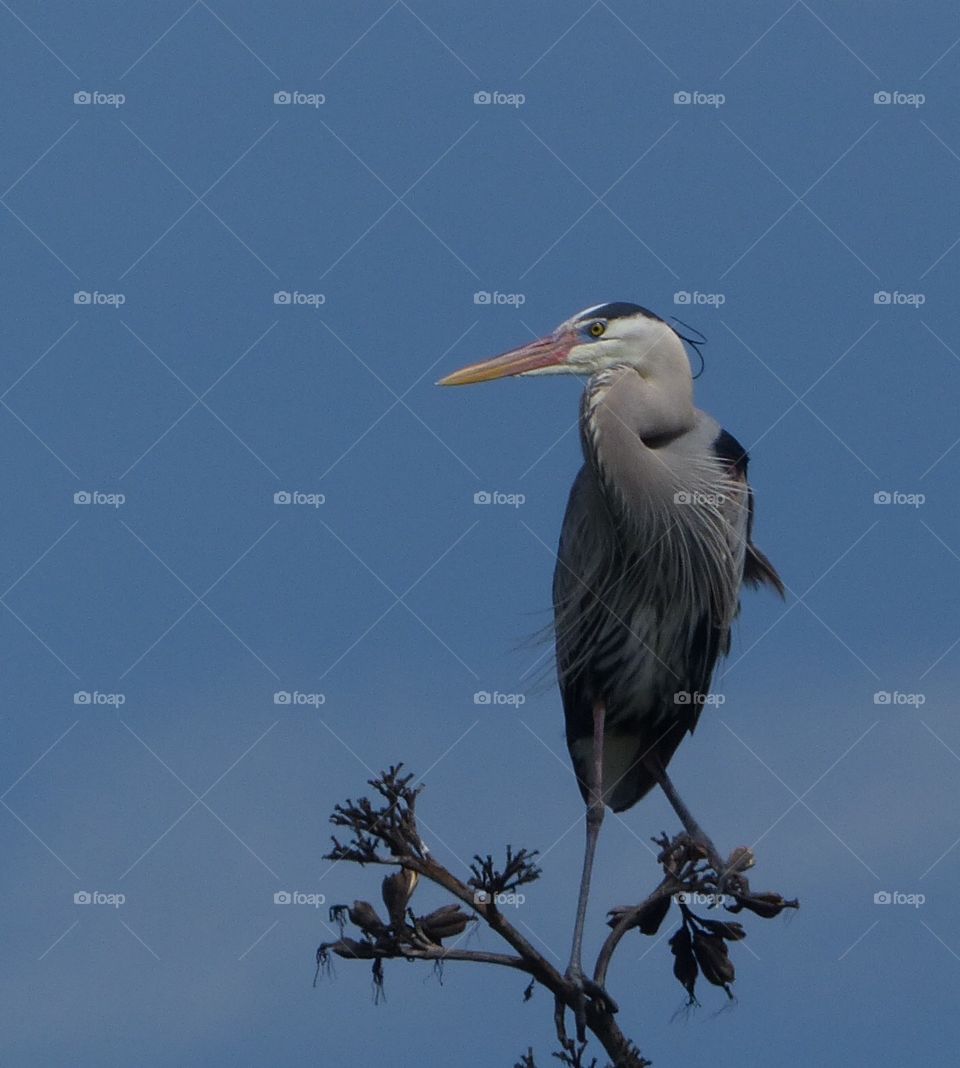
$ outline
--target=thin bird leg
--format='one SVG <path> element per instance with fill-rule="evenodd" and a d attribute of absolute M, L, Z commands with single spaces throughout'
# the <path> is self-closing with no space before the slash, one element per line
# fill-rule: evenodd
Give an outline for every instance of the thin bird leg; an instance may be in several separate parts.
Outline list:
<path fill-rule="evenodd" d="M 570 963 L 566 974 L 580 989 L 580 999 L 575 1013 L 578 1041 L 585 1041 L 584 993 L 601 998 L 616 1012 L 608 997 L 602 989 L 584 976 L 582 968 L 582 943 L 593 865 L 600 829 L 604 816 L 604 805 L 602 779 L 605 709 L 601 701 L 594 705 L 593 720 L 593 759 L 589 769 L 588 800 L 586 811 L 586 841 Z"/>
<path fill-rule="evenodd" d="M 702 829 L 676 790 L 666 771 L 656 763 L 651 762 L 650 767 L 669 802 L 674 809 L 691 839 L 703 848 L 709 862 L 719 877 L 723 876 L 727 869 L 711 839 Z"/>

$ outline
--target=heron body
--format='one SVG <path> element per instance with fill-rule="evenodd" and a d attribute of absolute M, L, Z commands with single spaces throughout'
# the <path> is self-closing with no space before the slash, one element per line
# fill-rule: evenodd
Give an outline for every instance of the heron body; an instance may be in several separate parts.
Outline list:
<path fill-rule="evenodd" d="M 584 462 L 570 493 L 559 544 L 553 586 L 558 679 L 564 706 L 567 742 L 586 809 L 586 843 L 569 972 L 582 994 L 577 1017 L 578 1038 L 584 1040 L 584 997 L 608 999 L 581 971 L 581 949 L 593 861 L 605 807 L 626 810 L 658 783 L 723 884 L 725 864 L 676 791 L 665 770 L 684 734 L 695 729 L 718 659 L 728 651 L 742 586 L 765 583 L 783 594 L 777 571 L 752 543 L 753 497 L 747 479 L 747 454 L 732 435 L 693 404 L 693 382 L 683 340 L 663 319 L 638 305 L 620 302 L 593 306 L 567 320 L 546 337 L 449 375 L 440 385 L 461 385 L 512 375 L 576 374 L 588 378 L 579 413 Z"/>
<path fill-rule="evenodd" d="M 581 436 L 585 462 L 572 487 L 561 534 L 553 585 L 558 679 L 563 700 L 569 749 L 585 799 L 593 750 L 593 711 L 599 701 L 604 707 L 603 796 L 614 811 L 626 809 L 644 796 L 657 781 L 651 769 L 666 766 L 686 732 L 693 731 L 708 693 L 716 661 L 729 650 L 730 626 L 738 610 L 742 582 L 779 582 L 771 566 L 751 543 L 752 497 L 746 478 L 747 456 L 743 448 L 708 415 L 693 408 L 680 419 L 659 425 L 644 396 L 647 386 L 633 368 L 621 366 L 595 374 L 588 382 L 581 405 Z"/>

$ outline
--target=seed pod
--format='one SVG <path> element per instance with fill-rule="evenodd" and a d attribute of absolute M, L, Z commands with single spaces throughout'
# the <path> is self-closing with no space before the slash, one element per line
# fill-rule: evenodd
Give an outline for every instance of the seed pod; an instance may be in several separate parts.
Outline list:
<path fill-rule="evenodd" d="M 349 938 L 343 938 L 329 947 L 339 956 L 348 959 L 372 959 L 375 955 L 372 946 L 368 943 Z"/>
<path fill-rule="evenodd" d="M 388 912 L 392 926 L 398 931 L 404 926 L 407 906 L 419 880 L 419 875 L 415 872 L 408 869 L 403 869 L 384 878 L 382 885 L 382 896 Z"/>
<path fill-rule="evenodd" d="M 693 1002 L 695 985 L 698 972 L 697 962 L 692 948 L 690 935 L 686 925 L 680 927 L 668 942 L 675 959 L 673 967 L 673 971 L 676 978 L 687 991 Z"/>
<path fill-rule="evenodd" d="M 719 936 L 729 941 L 738 941 L 744 939 L 747 933 L 741 924 L 733 921 L 720 921 L 708 919 L 701 919 L 700 921 L 710 932 Z"/>
<path fill-rule="evenodd" d="M 462 911 L 458 905 L 452 904 L 440 908 L 419 919 L 420 925 L 426 934 L 434 941 L 439 943 L 442 939 L 455 936 L 463 932 L 470 920 L 469 915 Z"/>
<path fill-rule="evenodd" d="M 764 918 L 772 918 L 778 915 L 786 907 L 798 908 L 797 901 L 786 901 L 780 894 L 769 892 L 736 897 L 736 905 L 729 907 L 729 911 L 737 912 L 745 908 Z"/>
<path fill-rule="evenodd" d="M 752 868 L 755 864 L 755 856 L 752 850 L 745 846 L 741 846 L 733 850 L 728 860 L 728 868 L 733 872 L 742 873 Z"/>
<path fill-rule="evenodd" d="M 733 996 L 727 985 L 735 979 L 735 969 L 729 958 L 726 943 L 719 935 L 708 934 L 696 929 L 693 936 L 693 949 L 696 960 L 705 979 L 712 984 L 723 987 L 731 998 Z"/>
<path fill-rule="evenodd" d="M 387 928 L 370 902 L 355 900 L 353 904 L 348 910 L 350 921 L 364 932 L 376 937 L 386 933 Z"/>
<path fill-rule="evenodd" d="M 668 895 L 664 895 L 645 907 L 639 915 L 637 925 L 641 934 L 651 936 L 656 935 L 670 909 L 671 899 Z"/>

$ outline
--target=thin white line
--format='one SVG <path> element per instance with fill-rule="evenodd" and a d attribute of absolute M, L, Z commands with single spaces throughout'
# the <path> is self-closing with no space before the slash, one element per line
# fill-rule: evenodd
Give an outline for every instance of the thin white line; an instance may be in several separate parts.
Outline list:
<path fill-rule="evenodd" d="M 261 65 L 279 81 L 279 75 L 226 23 L 209 5 L 205 0 L 199 0 L 202 6 L 234 37 Z"/>
<path fill-rule="evenodd" d="M 0 4 L 43 46 L 73 77 L 79 81 L 79 77 L 55 51 L 6 3 L 5 0 L 0 0 Z"/>
<path fill-rule="evenodd" d="M 126 77 L 176 26 L 199 4 L 200 0 L 195 0 L 190 5 L 129 67 L 120 75 L 120 80 Z"/>
<path fill-rule="evenodd" d="M 39 756 L 34 761 L 0 796 L 0 801 L 8 795 L 48 754 L 59 745 L 62 740 L 77 726 L 80 721 L 76 720 Z"/>
<path fill-rule="evenodd" d="M 56 547 L 79 523 L 79 519 L 71 524 L 38 558 L 0 595 L 0 600 L 8 596 L 13 589 Z"/>
<path fill-rule="evenodd" d="M 160 958 L 148 944 L 125 922 L 121 918 L 120 922 L 128 931 L 158 962 Z"/>
<path fill-rule="evenodd" d="M 240 956 L 237 961 L 243 960 L 250 951 L 280 923 L 279 919 L 271 924 Z"/>
<path fill-rule="evenodd" d="M 38 959 L 38 962 L 43 960 L 79 923 L 79 919 L 73 922 L 41 955 Z"/>
<path fill-rule="evenodd" d="M 838 962 L 844 959 L 845 956 L 849 953 L 875 928 L 880 920 L 876 920 L 842 953 L 838 959 Z"/>
<path fill-rule="evenodd" d="M 65 130 L 0 196 L 0 200 L 4 199 L 65 137 L 79 124 L 80 120 L 78 118 L 74 123 Z"/>

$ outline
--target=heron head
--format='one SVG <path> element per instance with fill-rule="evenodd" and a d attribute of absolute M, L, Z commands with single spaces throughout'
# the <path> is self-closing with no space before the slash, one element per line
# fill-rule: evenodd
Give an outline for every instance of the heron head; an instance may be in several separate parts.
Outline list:
<path fill-rule="evenodd" d="M 681 339 L 664 320 L 639 305 L 618 302 L 593 306 L 568 319 L 547 336 L 493 358 L 463 368 L 440 380 L 439 385 L 465 385 L 508 376 L 527 376 L 551 374 L 591 375 L 614 366 L 634 367 L 640 375 L 653 381 L 672 380 L 682 383 L 690 383 L 690 367 Z"/>

